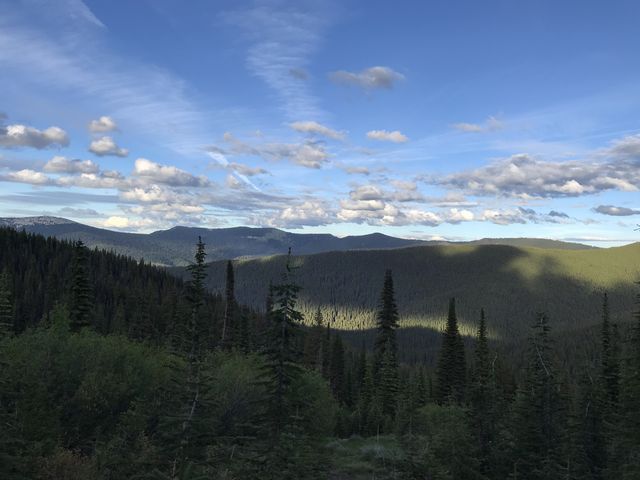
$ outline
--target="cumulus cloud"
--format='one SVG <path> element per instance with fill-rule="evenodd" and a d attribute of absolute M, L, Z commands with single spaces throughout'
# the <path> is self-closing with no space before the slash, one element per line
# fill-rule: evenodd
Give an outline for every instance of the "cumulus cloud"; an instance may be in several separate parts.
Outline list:
<path fill-rule="evenodd" d="M 333 214 L 324 202 L 316 201 L 305 201 L 299 205 L 286 207 L 268 221 L 268 225 L 276 227 L 295 228 L 300 228 L 304 226 L 313 226 L 326 225 L 333 222 L 335 218 Z"/>
<path fill-rule="evenodd" d="M 540 213 L 531 208 L 519 207 L 518 208 L 498 209 L 485 209 L 480 217 L 481 220 L 500 225 L 535 223 L 535 224 L 542 223 L 572 223 L 573 221 L 570 216 L 562 212 L 552 211 L 546 214 Z"/>
<path fill-rule="evenodd" d="M 92 141 L 89 147 L 89 151 L 99 156 L 109 156 L 126 157 L 129 153 L 128 149 L 120 148 L 110 136 L 104 136 L 100 138 Z"/>
<path fill-rule="evenodd" d="M 205 187 L 210 185 L 210 181 L 205 176 L 195 176 L 174 166 L 161 165 L 145 158 L 140 158 L 135 161 L 134 166 L 133 175 L 154 182 L 172 186 L 180 186 Z"/>
<path fill-rule="evenodd" d="M 394 191 L 385 190 L 379 186 L 370 184 L 355 187 L 349 194 L 349 198 L 340 201 L 340 209 L 337 213 L 337 219 L 344 222 L 363 223 L 382 226 L 386 225 L 391 226 L 413 225 L 436 226 L 445 223 L 457 223 L 475 220 L 475 214 L 469 210 L 454 208 L 442 210 L 435 212 L 413 207 L 406 207 L 401 204 L 405 202 L 419 202 L 425 199 L 417 189 L 415 182 L 393 181 Z"/>
<path fill-rule="evenodd" d="M 54 183 L 49 177 L 41 172 L 38 172 L 31 169 L 23 169 L 21 170 L 0 175 L 0 181 L 4 181 L 37 185 L 50 185 Z"/>
<path fill-rule="evenodd" d="M 55 156 L 45 164 L 43 168 L 44 172 L 57 173 L 64 173 L 68 174 L 75 173 L 99 173 L 99 166 L 90 160 L 71 159 L 61 156 Z"/>
<path fill-rule="evenodd" d="M 631 155 L 629 144 L 624 157 L 620 155 L 620 144 L 608 151 L 606 161 L 587 160 L 559 161 L 544 160 L 525 154 L 520 154 L 493 162 L 486 166 L 441 177 L 424 178 L 428 182 L 475 195 L 486 196 L 506 196 L 524 198 L 537 198 L 570 197 L 596 193 L 608 190 L 635 191 L 640 187 L 640 157 Z"/>
<path fill-rule="evenodd" d="M 500 120 L 495 117 L 489 116 L 485 122 L 480 124 L 476 123 L 457 123 L 452 125 L 453 128 L 460 131 L 470 133 L 484 133 L 493 132 L 501 129 L 504 127 L 504 123 Z"/>
<path fill-rule="evenodd" d="M 290 144 L 284 143 L 269 143 L 253 146 L 236 138 L 231 133 L 227 132 L 223 137 L 224 141 L 230 145 L 230 149 L 232 154 L 258 156 L 271 161 L 287 160 L 295 164 L 309 168 L 317 169 L 329 161 L 329 155 L 322 143 L 311 141 Z"/>
<path fill-rule="evenodd" d="M 601 205 L 593 209 L 596 212 L 604 215 L 615 216 L 629 216 L 636 215 L 640 214 L 640 210 L 623 207 L 619 207 L 611 205 Z"/>
<path fill-rule="evenodd" d="M 114 131 L 118 130 L 118 127 L 116 123 L 111 117 L 107 116 L 101 116 L 99 119 L 91 121 L 88 126 L 89 131 L 93 133 L 102 133 Z"/>
<path fill-rule="evenodd" d="M 290 124 L 291 128 L 296 131 L 304 133 L 321 135 L 330 138 L 338 140 L 342 140 L 345 136 L 344 132 L 340 132 L 325 126 L 317 122 L 313 121 L 301 121 Z"/>
<path fill-rule="evenodd" d="M 367 90 L 380 89 L 390 89 L 394 87 L 396 83 L 404 79 L 404 76 L 388 67 L 380 66 L 375 66 L 359 72 L 351 72 L 343 70 L 330 73 L 330 78 L 333 82 L 341 84 L 357 86 Z"/>
<path fill-rule="evenodd" d="M 53 147 L 65 147 L 69 145 L 69 139 L 67 133 L 59 127 L 53 126 L 41 131 L 33 127 L 17 124 L 10 125 L 0 125 L 0 147 L 9 148 L 29 147 L 39 149 L 43 149 Z"/>
<path fill-rule="evenodd" d="M 387 141 L 395 143 L 403 143 L 409 141 L 408 137 L 397 130 L 396 131 L 376 130 L 368 131 L 366 135 L 369 139 L 380 141 Z"/>

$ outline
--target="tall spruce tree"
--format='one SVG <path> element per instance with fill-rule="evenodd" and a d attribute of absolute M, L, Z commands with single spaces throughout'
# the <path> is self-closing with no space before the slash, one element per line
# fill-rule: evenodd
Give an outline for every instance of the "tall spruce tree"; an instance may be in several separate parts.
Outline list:
<path fill-rule="evenodd" d="M 601 377 L 604 389 L 607 408 L 612 414 L 615 409 L 618 401 L 620 376 L 620 368 L 618 354 L 618 349 L 617 326 L 610 321 L 608 296 L 606 292 L 603 296 L 601 332 Z"/>
<path fill-rule="evenodd" d="M 271 437 L 277 439 L 284 430 L 292 415 L 289 405 L 289 398 L 293 382 L 297 379 L 301 372 L 300 359 L 301 354 L 298 347 L 299 326 L 303 319 L 302 314 L 296 309 L 298 296 L 300 288 L 293 280 L 293 267 L 291 263 L 291 250 L 289 249 L 282 283 L 273 286 L 274 304 L 268 315 L 268 324 L 264 351 L 265 361 L 263 368 L 262 381 L 267 393 L 268 399 L 265 414 L 265 425 L 268 429 Z"/>
<path fill-rule="evenodd" d="M 398 311 L 396 306 L 393 279 L 391 270 L 385 270 L 383 289 L 381 293 L 379 309 L 377 315 L 377 331 L 374 345 L 373 376 L 376 387 L 375 394 L 372 399 L 370 414 L 377 418 L 376 422 L 378 431 L 384 415 L 391 419 L 394 415 L 397 402 L 395 397 L 399 383 L 397 342 L 396 333 L 398 326 Z"/>
<path fill-rule="evenodd" d="M 456 311 L 455 306 L 455 300 L 453 297 L 450 301 L 446 327 L 443 336 L 441 348 L 437 366 L 437 399 L 440 404 L 448 402 L 461 403 L 465 399 L 466 369 L 465 348 L 458 328 Z"/>
<path fill-rule="evenodd" d="M 0 338 L 14 334 L 14 313 L 13 304 L 11 283 L 8 271 L 4 270 L 0 275 Z"/>
<path fill-rule="evenodd" d="M 344 403 L 346 390 L 345 365 L 345 356 L 344 347 L 340 335 L 336 334 L 333 341 L 331 348 L 330 375 L 330 385 L 336 399 Z"/>
<path fill-rule="evenodd" d="M 389 342 L 385 349 L 380 367 L 378 371 L 377 388 L 377 395 L 380 401 L 382 414 L 390 420 L 395 416 L 398 401 L 397 397 L 399 386 L 398 370 L 397 363 L 394 357 L 393 348 Z"/>
<path fill-rule="evenodd" d="M 304 364 L 309 368 L 315 369 L 320 372 L 322 372 L 322 365 L 323 353 L 322 351 L 324 327 L 323 329 L 324 319 L 321 309 L 318 307 L 314 315 L 313 324 L 312 326 L 305 336 L 304 351 Z"/>
<path fill-rule="evenodd" d="M 195 262 L 187 267 L 191 277 L 187 285 L 187 298 L 190 306 L 189 321 L 181 343 L 184 349 L 178 353 L 182 358 L 182 362 L 172 366 L 173 377 L 172 382 L 173 391 L 169 394 L 169 410 L 166 423 L 163 428 L 166 436 L 165 443 L 170 464 L 166 468 L 170 479 L 179 478 L 180 473 L 188 467 L 191 472 L 193 464 L 204 460 L 204 439 L 206 435 L 201 411 L 207 407 L 207 384 L 203 370 L 204 349 L 203 334 L 204 330 L 205 282 L 206 277 L 205 260 L 206 256 L 205 245 L 199 236 L 194 257 Z"/>
<path fill-rule="evenodd" d="M 70 321 L 70 328 L 72 332 L 78 332 L 83 328 L 91 325 L 91 316 L 93 308 L 93 295 L 89 279 L 88 266 L 87 250 L 82 241 L 78 240 L 74 246 L 74 254 L 71 273 L 71 292 L 69 309 Z"/>
<path fill-rule="evenodd" d="M 613 453 L 608 463 L 609 478 L 628 480 L 640 479 L 640 346 L 640 293 L 637 297 L 637 309 L 634 315 L 635 319 L 625 356 L 621 381 L 620 406 L 618 420 L 614 437 L 612 441 L 612 447 Z"/>
<path fill-rule="evenodd" d="M 549 324 L 546 314 L 540 314 L 532 329 L 529 346 L 525 376 L 518 390 L 514 406 L 512 423 L 513 449 L 511 456 L 512 466 L 512 479 L 545 480 L 560 479 L 566 470 L 565 436 L 566 430 L 566 407 L 553 366 Z"/>
<path fill-rule="evenodd" d="M 472 431 L 478 447 L 479 463 L 479 471 L 485 475 L 491 475 L 495 463 L 493 448 L 495 444 L 497 434 L 496 397 L 496 391 L 495 376 L 493 372 L 491 354 L 488 342 L 486 321 L 484 309 L 481 309 L 474 356 L 474 361 L 469 389 L 470 419 Z"/>
<path fill-rule="evenodd" d="M 236 316 L 235 282 L 233 265 L 230 259 L 227 263 L 226 272 L 225 301 L 225 309 L 222 328 L 221 339 L 221 347 L 226 350 L 231 349 L 237 339 L 239 332 Z"/>
<path fill-rule="evenodd" d="M 391 349 L 390 354 L 390 360 L 394 365 L 397 370 L 397 348 L 396 331 L 398 327 L 398 312 L 394 296 L 394 288 L 392 274 L 392 270 L 386 270 L 384 278 L 384 283 L 380 299 L 380 304 L 377 316 L 377 333 L 374 348 L 374 376 L 378 373 L 387 348 Z"/>

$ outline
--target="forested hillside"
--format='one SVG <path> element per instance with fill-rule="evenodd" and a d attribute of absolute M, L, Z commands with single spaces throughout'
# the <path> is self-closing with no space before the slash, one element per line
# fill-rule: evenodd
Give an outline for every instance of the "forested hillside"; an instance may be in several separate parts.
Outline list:
<path fill-rule="evenodd" d="M 0 274 L 5 271 L 14 311 L 14 332 L 19 333 L 30 327 L 51 323 L 51 313 L 58 307 L 63 308 L 69 305 L 71 294 L 70 288 L 77 273 L 74 263 L 79 251 L 87 259 L 86 271 L 90 288 L 87 294 L 93 298 L 90 314 L 91 326 L 100 333 L 118 333 L 140 338 L 149 337 L 159 339 L 166 336 L 188 312 L 184 283 L 164 270 L 127 257 L 97 250 L 89 250 L 72 243 L 0 227 Z M 217 317 L 223 307 L 221 299 L 207 294 L 206 303 L 213 319 Z"/>
<path fill-rule="evenodd" d="M 633 298 L 634 282 L 640 275 L 640 242 L 623 247 L 586 250 L 560 250 L 492 245 L 474 246 L 430 246 L 381 251 L 340 252 L 295 257 L 294 261 L 304 273 L 300 278 L 300 309 L 309 321 L 318 307 L 336 329 L 351 331 L 371 329 L 375 324 L 375 316 L 378 300 L 376 285 L 386 269 L 392 269 L 396 284 L 401 326 L 400 335 L 403 351 L 410 356 L 421 355 L 432 346 L 444 324 L 449 297 L 459 298 L 458 310 L 461 332 L 468 336 L 474 334 L 480 308 L 484 308 L 491 319 L 490 339 L 509 342 L 526 337 L 531 319 L 539 312 L 547 312 L 553 320 L 555 332 L 579 331 L 599 322 L 598 311 L 601 295 L 608 291 L 612 318 L 624 322 L 630 320 L 634 307 Z M 242 303 L 260 308 L 270 282 L 277 282 L 285 261 L 285 255 L 260 259 L 235 261 L 237 296 Z M 213 291 L 220 292 L 224 284 L 224 261 L 210 264 L 209 284 Z"/>
<path fill-rule="evenodd" d="M 395 283 L 396 274 L 387 268 L 366 284 L 376 298 L 370 349 L 349 347 L 317 308 L 304 329 L 299 299 L 312 262 L 289 256 L 269 259 L 282 267 L 266 285 L 262 315 L 241 306 L 236 295 L 244 264 L 224 264 L 224 295 L 215 297 L 207 292 L 206 245 L 199 239 L 184 283 L 164 271 L 126 258 L 27 233 L 0 228 L 0 425 L 0 479 L 87 480 L 154 479 L 159 480 L 330 479 L 485 480 L 636 479 L 640 470 L 640 311 L 622 319 L 633 328 L 625 328 L 611 316 L 612 297 L 596 291 L 590 331 L 580 338 L 557 327 L 563 324 L 546 313 L 521 314 L 519 363 L 504 348 L 512 339 L 489 334 L 495 327 L 492 315 L 478 310 L 470 343 L 463 340 L 458 315 L 460 301 L 449 297 L 437 347 L 430 347 L 435 362 L 402 362 L 403 285 Z M 563 362 L 567 344 L 579 341 L 587 355 Z M 601 287 L 619 284 L 616 276 L 603 274 Z M 612 249 L 607 258 L 615 260 L 629 251 Z M 574 262 L 584 273 L 600 265 Z M 443 282 L 431 286 L 434 291 L 447 285 Z M 459 266 L 457 277 L 468 272 Z"/>

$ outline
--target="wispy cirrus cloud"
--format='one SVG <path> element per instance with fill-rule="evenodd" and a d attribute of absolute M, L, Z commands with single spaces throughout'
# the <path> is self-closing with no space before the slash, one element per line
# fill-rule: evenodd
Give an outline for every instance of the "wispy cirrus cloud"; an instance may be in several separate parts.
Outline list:
<path fill-rule="evenodd" d="M 140 133 L 151 136 L 159 143 L 179 152 L 197 152 L 207 139 L 207 118 L 188 94 L 189 89 L 184 80 L 158 67 L 124 60 L 103 47 L 95 38 L 94 32 L 90 29 L 74 29 L 73 21 L 80 20 L 97 28 L 101 22 L 90 20 L 95 17 L 80 0 L 60 3 L 62 9 L 71 9 L 57 17 L 59 22 L 66 22 L 65 27 L 54 30 L 36 29 L 27 22 L 33 12 L 28 8 L 20 13 L 12 13 L 0 18 L 0 62 L 3 66 L 0 76 L 0 82 L 22 78 L 39 85 L 42 92 L 48 92 L 52 98 L 62 92 L 72 93 L 106 109 Z"/>
<path fill-rule="evenodd" d="M 287 117 L 292 120 L 302 117 L 320 119 L 325 116 L 316 97 L 312 94 L 307 80 L 310 57 L 318 48 L 322 40 L 322 36 L 329 23 L 329 19 L 325 11 L 301 3 L 277 4 L 261 3 L 245 9 L 230 11 L 222 14 L 223 21 L 239 28 L 249 43 L 246 60 L 247 67 L 251 73 L 265 82 L 275 93 Z"/>

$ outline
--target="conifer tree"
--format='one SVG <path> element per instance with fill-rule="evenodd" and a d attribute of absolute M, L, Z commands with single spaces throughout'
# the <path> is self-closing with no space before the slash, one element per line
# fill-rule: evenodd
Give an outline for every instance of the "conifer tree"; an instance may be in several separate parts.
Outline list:
<path fill-rule="evenodd" d="M 614 454 L 608 463 L 609 477 L 633 480 L 640 478 L 640 346 L 640 293 L 637 298 L 637 308 L 627 351 L 625 357 L 621 386 L 619 421 L 616 426 L 615 436 L 612 441 Z"/>
<path fill-rule="evenodd" d="M 391 349 L 389 359 L 392 364 L 391 366 L 397 370 L 397 348 L 396 331 L 398 327 L 398 313 L 394 295 L 394 290 L 392 274 L 391 270 L 386 270 L 384 278 L 384 283 L 380 299 L 380 304 L 377 316 L 377 334 L 374 347 L 374 378 L 381 367 L 383 358 L 387 348 Z"/>
<path fill-rule="evenodd" d="M 365 363 L 363 382 L 361 386 L 356 405 L 358 420 L 358 429 L 361 435 L 367 435 L 370 433 L 369 424 L 369 413 L 373 397 L 375 393 L 375 387 L 374 385 L 371 366 Z"/>
<path fill-rule="evenodd" d="M 601 334 L 601 376 L 605 394 L 608 412 L 612 414 L 616 407 L 618 401 L 620 376 L 620 371 L 618 351 L 617 326 L 610 322 L 609 313 L 609 305 L 607 293 L 603 295 L 602 317 Z"/>
<path fill-rule="evenodd" d="M 301 373 L 300 360 L 300 354 L 297 339 L 299 326 L 303 319 L 302 315 L 296 308 L 297 301 L 300 288 L 293 280 L 293 267 L 291 263 L 291 251 L 290 248 L 282 281 L 283 282 L 273 287 L 274 297 L 274 305 L 269 315 L 266 342 L 264 351 L 265 361 L 263 369 L 263 383 L 267 392 L 268 400 L 265 421 L 273 439 L 280 436 L 288 422 L 292 413 L 289 408 L 288 399 L 292 384 Z"/>
<path fill-rule="evenodd" d="M 533 480 L 548 480 L 560 478 L 566 467 L 564 447 L 566 426 L 565 406 L 551 361 L 551 346 L 549 336 L 550 328 L 545 314 L 540 314 L 535 325 L 529 343 L 528 359 L 524 378 L 519 388 L 514 406 L 513 429 L 513 451 L 511 457 L 513 478 Z"/>
<path fill-rule="evenodd" d="M 83 328 L 91 325 L 91 316 L 93 308 L 93 298 L 88 271 L 88 266 L 87 251 L 82 241 L 78 240 L 74 246 L 74 256 L 72 265 L 71 294 L 69 310 L 70 316 L 70 327 L 72 332 L 78 332 Z"/>
<path fill-rule="evenodd" d="M 236 312 L 235 285 L 233 263 L 229 260 L 227 263 L 226 272 L 225 303 L 225 309 L 222 328 L 221 339 L 221 344 L 222 348 L 228 350 L 232 348 L 237 338 L 233 339 L 234 335 L 238 336 L 239 330 L 237 325 Z"/>
<path fill-rule="evenodd" d="M 606 463 L 606 437 L 603 430 L 602 405 L 600 399 L 601 393 L 598 383 L 588 369 L 579 377 L 577 392 L 577 398 L 568 421 L 569 441 L 568 459 L 565 478 L 579 480 L 602 479 Z"/>
<path fill-rule="evenodd" d="M 0 338 L 14 334 L 14 316 L 12 294 L 9 274 L 5 269 L 0 276 Z"/>
<path fill-rule="evenodd" d="M 315 313 L 312 326 L 305 337 L 304 352 L 304 364 L 309 368 L 313 368 L 320 372 L 322 371 L 323 355 L 322 349 L 323 345 L 323 336 L 324 330 L 323 326 L 324 320 L 321 309 L 318 307 Z"/>
<path fill-rule="evenodd" d="M 206 278 L 205 261 L 206 256 L 205 245 L 199 236 L 194 257 L 195 262 L 187 267 L 192 277 L 187 285 L 187 297 L 190 305 L 189 320 L 185 336 L 182 343 L 186 347 L 181 353 L 185 366 L 173 365 L 173 391 L 170 396 L 170 411 L 167 416 L 167 423 L 162 430 L 171 430 L 165 442 L 172 460 L 168 468 L 170 478 L 177 478 L 178 474 L 189 465 L 201 460 L 204 454 L 204 439 L 205 433 L 202 420 L 202 410 L 207 407 L 207 396 L 206 381 L 203 369 L 203 344 L 205 292 L 204 282 Z"/>
<path fill-rule="evenodd" d="M 490 473 L 495 462 L 492 449 L 495 442 L 496 430 L 496 392 L 495 377 L 492 371 L 491 360 L 491 354 L 488 343 L 486 322 L 484 309 L 481 309 L 474 356 L 474 361 L 469 392 L 471 428 L 479 450 L 480 472 L 486 475 Z"/>
<path fill-rule="evenodd" d="M 345 398 L 345 362 L 344 347 L 340 335 L 335 334 L 331 350 L 330 375 L 330 385 L 334 395 L 339 401 L 344 402 Z"/>
<path fill-rule="evenodd" d="M 378 384 L 377 393 L 381 403 L 382 413 L 390 418 L 393 418 L 397 405 L 397 397 L 399 384 L 397 364 L 394 357 L 392 345 L 388 344 L 384 350 L 382 361 L 378 373 Z"/>
<path fill-rule="evenodd" d="M 445 403 L 450 401 L 460 403 L 464 400 L 466 377 L 466 365 L 464 345 L 458 329 L 457 319 L 455 305 L 455 300 L 453 297 L 450 301 L 446 327 L 444 333 L 437 368 L 437 399 L 439 403 Z"/>

